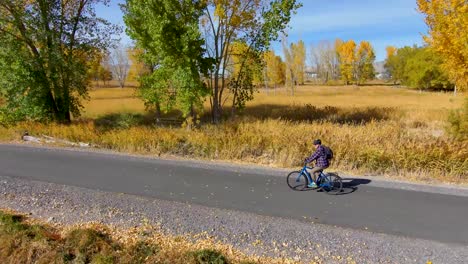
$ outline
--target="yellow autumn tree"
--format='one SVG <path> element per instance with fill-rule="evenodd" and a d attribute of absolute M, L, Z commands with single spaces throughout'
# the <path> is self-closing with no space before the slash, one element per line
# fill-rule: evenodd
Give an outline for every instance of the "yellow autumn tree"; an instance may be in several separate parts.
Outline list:
<path fill-rule="evenodd" d="M 367 80 L 374 78 L 375 74 L 375 70 L 373 64 L 375 60 L 375 53 L 373 48 L 369 41 L 361 41 L 357 49 L 355 58 L 356 60 L 354 67 L 356 81 L 358 85 L 363 84 Z"/>
<path fill-rule="evenodd" d="M 458 88 L 466 90 L 468 86 L 468 4 L 466 0 L 417 0 L 418 8 L 425 16 L 425 21 L 429 28 L 429 35 L 424 37 L 425 40 L 430 46 L 434 50 L 440 55 L 443 60 L 443 68 Z"/>
<path fill-rule="evenodd" d="M 350 84 L 354 82 L 358 85 L 362 84 L 365 81 L 374 77 L 375 72 L 373 64 L 375 60 L 375 52 L 370 42 L 364 41 L 360 42 L 358 47 L 354 40 L 350 40 L 345 42 L 339 39 L 335 40 L 335 46 L 340 67 L 340 72 L 342 80 L 344 81 L 346 85 Z"/>
<path fill-rule="evenodd" d="M 397 51 L 397 48 L 393 46 L 387 46 L 386 48 L 387 58 L 389 58 L 395 55 Z"/>
<path fill-rule="evenodd" d="M 144 52 L 142 49 L 133 47 L 127 50 L 128 56 L 129 57 L 131 62 L 128 75 L 128 79 L 131 81 L 138 81 L 141 77 L 149 72 L 148 66 L 144 64 L 141 58 Z"/>
<path fill-rule="evenodd" d="M 282 61 L 281 57 L 276 55 L 274 51 L 268 51 L 264 53 L 265 74 L 268 86 L 277 88 L 276 87 L 285 83 L 285 69 L 284 64 Z"/>
<path fill-rule="evenodd" d="M 345 83 L 347 85 L 351 83 L 355 80 L 354 75 L 354 67 L 356 60 L 355 52 L 356 48 L 356 43 L 352 40 L 344 42 L 336 41 L 337 47 L 336 45 L 338 57 L 340 64 L 340 71 L 342 79 Z"/>

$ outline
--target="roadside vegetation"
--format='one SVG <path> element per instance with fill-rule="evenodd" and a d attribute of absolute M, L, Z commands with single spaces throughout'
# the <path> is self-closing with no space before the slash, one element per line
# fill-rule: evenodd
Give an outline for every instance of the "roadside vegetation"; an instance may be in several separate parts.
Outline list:
<path fill-rule="evenodd" d="M 468 145 L 466 139 L 453 137 L 452 133 L 465 134 L 462 130 L 466 125 L 466 112 L 457 110 L 463 103 L 463 98 L 446 93 L 419 92 L 403 89 L 379 86 L 347 87 L 329 87 L 303 86 L 291 97 L 285 89 L 278 89 L 275 94 L 261 91 L 237 118 L 215 125 L 208 121 L 189 128 L 184 124 L 156 125 L 153 114 L 144 112 L 143 102 L 135 95 L 135 89 L 99 89 L 91 92 L 91 98 L 82 117 L 69 125 L 50 123 L 23 122 L 0 130 L 3 140 L 19 140 L 24 130 L 35 136 L 47 135 L 72 141 L 87 142 L 105 149 L 156 156 L 172 155 L 190 158 L 252 163 L 280 167 L 290 167 L 299 166 L 304 157 L 312 151 L 311 140 L 319 137 L 336 152 L 331 170 L 382 175 L 422 181 L 435 178 L 447 182 L 468 182 Z M 452 112 L 452 123 L 447 122 L 447 116 Z M 123 99 L 128 103 L 119 104 Z M 172 116 L 180 114 L 173 111 Z"/>
<path fill-rule="evenodd" d="M 191 242 L 185 238 L 168 236 L 155 232 L 149 232 L 150 227 L 136 228 L 129 230 L 116 230 L 111 227 L 94 224 L 79 226 L 55 228 L 17 214 L 0 211 L 0 258 L 3 263 L 93 263 L 97 264 L 120 263 L 153 263 L 208 264 L 220 264 L 237 263 L 241 264 L 270 263 L 297 263 L 291 260 L 263 258 L 248 256 L 228 246 L 217 243 L 208 239 L 201 239 Z"/>

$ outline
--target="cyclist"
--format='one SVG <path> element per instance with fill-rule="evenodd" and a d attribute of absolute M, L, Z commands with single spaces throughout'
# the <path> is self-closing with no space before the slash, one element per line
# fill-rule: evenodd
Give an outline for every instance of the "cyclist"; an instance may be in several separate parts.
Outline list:
<path fill-rule="evenodd" d="M 316 150 L 315 151 L 311 156 L 305 159 L 305 163 L 309 163 L 315 160 L 316 161 L 315 165 L 310 172 L 314 177 L 314 181 L 309 184 L 308 186 L 309 188 L 313 188 L 317 187 L 316 183 L 315 182 L 318 177 L 320 173 L 320 172 L 329 167 L 329 162 L 326 147 L 322 146 L 321 139 L 317 139 L 313 141 L 313 144 Z"/>

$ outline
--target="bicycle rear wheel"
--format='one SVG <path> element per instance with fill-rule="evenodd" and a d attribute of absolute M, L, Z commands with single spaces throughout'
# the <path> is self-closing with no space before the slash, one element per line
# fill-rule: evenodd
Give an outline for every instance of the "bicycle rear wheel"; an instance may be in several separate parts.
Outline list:
<path fill-rule="evenodd" d="M 307 188 L 308 182 L 308 180 L 306 176 L 300 171 L 294 171 L 290 173 L 289 173 L 287 177 L 287 183 L 290 188 L 296 191 L 301 191 Z"/>
<path fill-rule="evenodd" d="M 337 175 L 333 173 L 327 173 L 325 177 L 323 177 L 320 186 L 320 188 L 328 194 L 332 195 L 336 195 L 342 192 L 343 185 L 342 184 L 342 178 Z"/>

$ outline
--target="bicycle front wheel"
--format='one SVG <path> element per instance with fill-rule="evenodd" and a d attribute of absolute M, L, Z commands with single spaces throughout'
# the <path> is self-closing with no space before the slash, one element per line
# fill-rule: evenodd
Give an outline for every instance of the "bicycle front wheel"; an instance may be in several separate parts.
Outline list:
<path fill-rule="evenodd" d="M 342 192 L 342 190 L 343 186 L 341 177 L 333 173 L 329 173 L 322 179 L 322 183 L 320 185 L 322 190 L 323 190 L 328 194 L 332 195 L 336 195 Z"/>
<path fill-rule="evenodd" d="M 301 191 L 307 188 L 308 182 L 307 177 L 300 171 L 294 171 L 290 173 L 289 173 L 287 177 L 287 183 L 290 188 L 296 191 Z"/>

